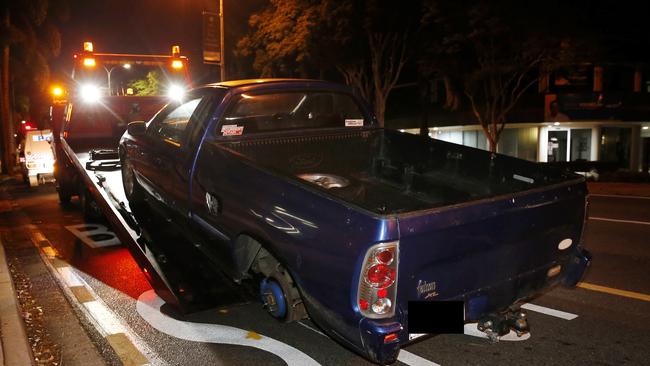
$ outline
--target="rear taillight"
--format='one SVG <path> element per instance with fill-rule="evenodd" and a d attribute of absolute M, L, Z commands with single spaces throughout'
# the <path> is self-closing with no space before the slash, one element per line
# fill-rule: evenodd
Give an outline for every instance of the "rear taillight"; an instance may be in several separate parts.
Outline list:
<path fill-rule="evenodd" d="M 360 313 L 368 318 L 384 318 L 393 316 L 395 312 L 395 308 L 398 266 L 398 242 L 390 242 L 376 245 L 372 247 L 367 251 L 360 274 L 357 303 Z"/>

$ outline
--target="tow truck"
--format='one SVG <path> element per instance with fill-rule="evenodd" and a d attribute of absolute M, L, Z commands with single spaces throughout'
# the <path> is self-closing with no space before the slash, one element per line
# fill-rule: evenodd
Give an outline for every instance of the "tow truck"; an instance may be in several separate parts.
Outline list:
<path fill-rule="evenodd" d="M 191 306 L 189 301 L 182 300 L 192 297 L 182 273 L 167 259 L 168 255 L 153 247 L 153 240 L 147 235 L 135 218 L 124 195 L 117 149 L 119 140 L 126 129 L 127 123 L 136 120 L 148 120 L 171 99 L 180 98 L 187 89 L 192 88 L 188 68 L 190 59 L 181 55 L 179 46 L 173 46 L 170 55 L 156 55 L 105 53 L 94 52 L 93 42 L 84 42 L 84 51 L 73 55 L 74 64 L 70 82 L 63 93 L 57 87 L 50 114 L 53 132 L 52 147 L 55 158 L 54 173 L 60 204 L 69 204 L 73 196 L 77 196 L 87 221 L 106 220 L 122 243 L 127 247 L 152 286 L 161 298 L 182 311 L 189 311 Z"/>

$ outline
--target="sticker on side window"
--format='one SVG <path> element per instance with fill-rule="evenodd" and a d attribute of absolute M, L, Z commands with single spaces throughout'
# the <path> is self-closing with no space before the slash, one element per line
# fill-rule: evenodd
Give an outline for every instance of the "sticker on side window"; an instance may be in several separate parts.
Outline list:
<path fill-rule="evenodd" d="M 345 119 L 345 126 L 348 127 L 362 127 L 364 124 L 364 120 L 362 119 Z"/>
<path fill-rule="evenodd" d="M 238 136 L 243 134 L 244 126 L 232 125 L 223 125 L 221 131 L 222 135 L 225 136 Z"/>

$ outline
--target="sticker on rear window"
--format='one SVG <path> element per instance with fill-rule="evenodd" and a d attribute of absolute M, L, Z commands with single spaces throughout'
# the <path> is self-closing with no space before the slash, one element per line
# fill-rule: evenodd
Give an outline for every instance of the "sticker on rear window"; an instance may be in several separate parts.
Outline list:
<path fill-rule="evenodd" d="M 362 119 L 345 119 L 345 126 L 348 127 L 362 127 L 364 124 L 364 120 Z"/>
<path fill-rule="evenodd" d="M 223 136 L 238 136 L 243 134 L 244 126 L 232 125 L 223 125 L 221 131 Z"/>

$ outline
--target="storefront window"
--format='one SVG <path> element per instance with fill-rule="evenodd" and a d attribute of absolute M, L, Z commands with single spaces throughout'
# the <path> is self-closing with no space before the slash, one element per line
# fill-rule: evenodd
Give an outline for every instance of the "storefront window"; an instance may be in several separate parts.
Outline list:
<path fill-rule="evenodd" d="M 583 160 L 587 161 L 590 160 L 591 146 L 591 137 L 592 129 L 571 129 L 570 156 L 570 161 Z"/>
<path fill-rule="evenodd" d="M 538 130 L 535 126 L 528 128 L 519 128 L 505 129 L 501 134 L 498 146 L 498 152 L 504 154 L 515 157 L 532 161 L 536 161 L 537 157 L 537 148 Z"/>
<path fill-rule="evenodd" d="M 609 127 L 602 127 L 601 130 L 600 153 L 600 160 L 610 162 L 618 162 L 618 166 L 622 168 L 629 168 L 631 133 L 631 128 Z"/>
<path fill-rule="evenodd" d="M 563 162 L 567 161 L 567 154 L 568 130 L 554 130 L 548 132 L 547 162 Z"/>

